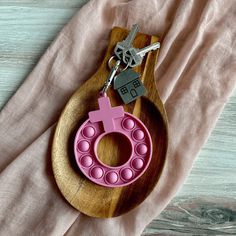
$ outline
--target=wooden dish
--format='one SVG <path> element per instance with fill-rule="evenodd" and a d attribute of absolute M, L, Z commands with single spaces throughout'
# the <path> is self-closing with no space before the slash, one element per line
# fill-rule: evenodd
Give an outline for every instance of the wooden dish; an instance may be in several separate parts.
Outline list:
<path fill-rule="evenodd" d="M 59 119 L 55 132 L 52 149 L 52 160 L 53 172 L 58 186 L 62 194 L 70 204 L 84 214 L 94 217 L 101 217 L 105 218 L 118 216 L 127 212 L 137 206 L 148 196 L 155 186 L 159 179 L 164 165 L 167 151 L 168 138 L 167 119 L 165 110 L 163 104 L 158 95 L 154 78 L 154 67 L 157 59 L 158 51 L 151 52 L 146 56 L 141 65 L 133 69 L 142 75 L 141 79 L 148 91 L 146 95 L 129 104 L 123 106 L 126 111 L 141 119 L 148 129 L 151 135 L 153 143 L 153 154 L 151 162 L 147 170 L 138 180 L 127 186 L 115 188 L 109 188 L 97 185 L 87 179 L 80 171 L 76 164 L 73 151 L 73 145 L 75 134 L 78 128 L 88 116 L 88 112 L 98 108 L 97 100 L 97 96 L 103 85 L 108 75 L 109 71 L 107 67 L 107 63 L 112 54 L 115 44 L 119 41 L 123 40 L 128 34 L 127 30 L 115 27 L 112 31 L 108 48 L 104 60 L 97 72 L 78 89 L 71 98 L 64 109 Z M 127 157 L 125 148 L 120 139 L 111 135 L 101 140 L 99 144 L 98 154 L 101 161 L 114 167 L 125 161 L 123 157 Z M 134 43 L 134 47 L 141 48 L 150 44 L 158 41 L 157 37 L 138 33 Z M 112 106 L 117 106 L 123 103 L 115 91 L 108 89 L 108 96 L 110 97 Z"/>

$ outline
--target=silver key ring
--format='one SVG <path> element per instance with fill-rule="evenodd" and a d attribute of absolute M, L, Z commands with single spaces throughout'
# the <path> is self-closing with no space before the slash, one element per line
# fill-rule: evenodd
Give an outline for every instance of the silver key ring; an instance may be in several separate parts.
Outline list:
<path fill-rule="evenodd" d="M 116 63 L 117 62 L 116 58 L 115 60 L 116 56 L 112 56 L 112 58 L 111 56 L 108 62 L 108 66 L 110 70 L 111 69 L 113 68 L 112 63 L 112 62 L 114 59 Z M 119 73 L 126 70 L 129 66 L 128 64 L 123 68 L 121 69 L 120 67 L 118 70 Z"/>

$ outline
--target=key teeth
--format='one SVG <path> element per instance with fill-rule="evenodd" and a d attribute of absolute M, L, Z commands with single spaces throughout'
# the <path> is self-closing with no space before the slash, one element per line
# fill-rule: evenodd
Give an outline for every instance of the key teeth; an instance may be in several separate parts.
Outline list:
<path fill-rule="evenodd" d="M 156 44 L 155 42 L 156 46 L 155 50 L 160 49 L 160 42 L 156 42 Z"/>
<path fill-rule="evenodd" d="M 136 22 L 136 24 L 132 25 L 132 31 L 135 27 L 136 28 L 136 32 L 140 31 L 139 30 L 139 26 Z"/>

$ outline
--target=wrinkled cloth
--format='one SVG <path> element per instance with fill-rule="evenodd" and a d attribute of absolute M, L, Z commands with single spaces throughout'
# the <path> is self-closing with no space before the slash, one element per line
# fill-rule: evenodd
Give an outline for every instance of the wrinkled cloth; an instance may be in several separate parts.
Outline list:
<path fill-rule="evenodd" d="M 207 139 L 236 84 L 236 59 L 235 55 L 236 21 L 236 5 L 234 0 L 185 1 L 145 0 L 91 0 L 75 15 L 59 34 L 22 85 L 0 113 L 0 235 L 98 235 L 127 236 L 140 235 L 147 224 L 163 210 L 183 184 L 199 151 Z M 64 106 L 74 91 L 96 71 L 103 58 L 109 39 L 109 34 L 114 25 L 130 29 L 133 23 L 138 23 L 143 33 L 160 36 L 161 46 L 158 62 L 155 68 L 155 74 L 156 86 L 165 105 L 169 121 L 169 150 L 163 172 L 154 190 L 143 203 L 129 213 L 119 217 L 108 219 L 99 219 L 91 218 L 82 214 L 69 205 L 60 193 L 53 177 L 50 157 L 51 145 L 56 122 Z"/>

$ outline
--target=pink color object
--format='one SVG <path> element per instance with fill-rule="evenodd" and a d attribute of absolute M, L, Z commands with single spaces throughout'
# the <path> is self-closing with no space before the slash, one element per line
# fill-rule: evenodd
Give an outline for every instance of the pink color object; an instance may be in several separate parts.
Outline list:
<path fill-rule="evenodd" d="M 133 137 L 137 140 L 142 140 L 144 137 L 144 132 L 141 130 L 135 130 L 133 134 Z"/>
<path fill-rule="evenodd" d="M 110 172 L 106 175 L 106 181 L 111 184 L 113 184 L 117 182 L 118 178 L 118 174 L 116 172 L 112 171 Z"/>
<path fill-rule="evenodd" d="M 137 151 L 136 149 L 137 153 L 138 154 L 143 155 L 147 153 L 148 149 L 146 145 L 146 144 L 141 143 L 143 144 L 138 144 L 137 147 Z"/>
<path fill-rule="evenodd" d="M 137 158 L 132 161 L 132 166 L 133 168 L 138 170 L 142 168 L 144 163 L 144 162 L 141 158 Z"/>
<path fill-rule="evenodd" d="M 234 26 L 236 21 L 235 8 L 235 0 L 208 1 L 144 0 L 92 0 L 83 7 L 64 28 L 45 52 L 36 66 L 0 113 L 0 149 L 1 153 L 0 164 L 0 235 L 39 235 L 63 235 L 70 236 L 105 235 L 120 236 L 141 235 L 146 225 L 162 211 L 183 185 L 199 152 L 212 131 L 225 104 L 234 90 L 236 82 L 235 61 L 235 40 L 236 30 Z M 53 178 L 50 156 L 52 138 L 54 134 L 56 121 L 69 98 L 95 71 L 100 64 L 109 42 L 109 34 L 114 25 L 130 29 L 135 22 L 139 24 L 141 31 L 148 34 L 161 36 L 161 48 L 154 74 L 156 87 L 165 105 L 169 121 L 169 149 L 165 165 L 155 188 L 148 198 L 136 208 L 122 216 L 111 219 L 99 219 L 87 217 L 74 209 L 61 195 Z M 19 82 L 22 77 L 18 75 Z M 162 228 L 159 233 L 163 232 Z"/>
<path fill-rule="evenodd" d="M 95 132 L 95 131 L 93 127 L 88 127 L 90 126 L 86 127 L 83 131 L 83 135 L 87 138 L 90 138 L 94 136 Z"/>
<path fill-rule="evenodd" d="M 100 97 L 98 100 L 100 110 L 89 112 L 89 118 L 92 123 L 102 121 L 104 128 L 105 132 L 110 132 L 115 131 L 114 119 L 119 118 L 124 116 L 124 111 L 122 106 L 114 107 L 112 109 L 110 102 L 110 101 L 105 95 L 104 97 Z"/>
<path fill-rule="evenodd" d="M 130 168 L 126 168 L 122 170 L 121 173 L 121 178 L 125 180 L 130 180 L 133 176 L 133 172 Z"/>
<path fill-rule="evenodd" d="M 138 119 L 132 115 L 123 111 L 123 106 L 111 107 L 109 98 L 105 96 L 99 98 L 98 101 L 100 110 L 89 112 L 89 118 L 80 127 L 77 132 L 74 143 L 74 151 L 77 164 L 84 175 L 94 183 L 108 187 L 118 187 L 127 185 L 138 179 L 144 172 L 147 168 L 151 160 L 152 154 L 152 143 L 150 134 L 144 124 Z M 97 147 L 100 140 L 107 134 L 112 132 L 116 132 L 121 134 L 128 139 L 131 150 L 131 154 L 127 162 L 120 166 L 112 167 L 105 164 L 100 161 L 97 155 Z M 136 132 L 142 136 L 142 143 L 135 139 L 131 132 Z M 93 136 L 87 135 L 91 137 L 84 139 L 84 137 L 88 130 L 93 130 Z M 143 158 L 142 165 L 139 160 L 142 155 Z M 102 122 L 104 129 L 101 129 L 100 122 Z M 89 142 L 93 143 L 93 146 L 89 147 Z M 83 156 L 85 152 L 87 156 Z"/>
<path fill-rule="evenodd" d="M 89 150 L 90 146 L 89 142 L 85 140 L 83 140 L 76 143 L 76 149 L 81 152 L 85 152 Z"/>
<path fill-rule="evenodd" d="M 91 166 L 93 162 L 92 157 L 91 157 L 87 155 L 82 157 L 81 158 L 80 162 L 82 166 L 87 167 Z"/>
<path fill-rule="evenodd" d="M 130 130 L 134 128 L 135 124 L 133 120 L 128 118 L 129 119 L 125 119 L 123 123 L 123 127 L 128 130 Z"/>
<path fill-rule="evenodd" d="M 94 167 L 91 171 L 91 178 L 94 179 L 100 179 L 103 175 L 103 169 L 100 167 Z"/>

